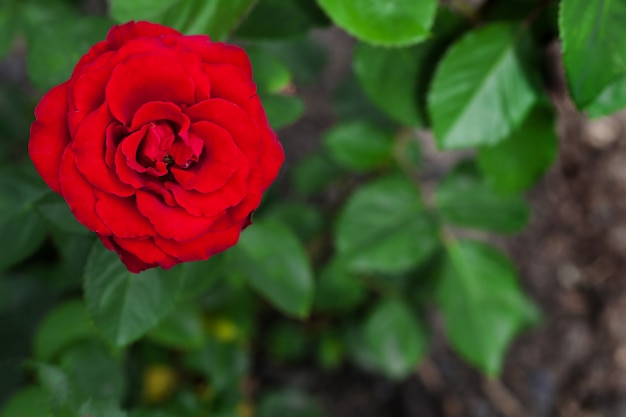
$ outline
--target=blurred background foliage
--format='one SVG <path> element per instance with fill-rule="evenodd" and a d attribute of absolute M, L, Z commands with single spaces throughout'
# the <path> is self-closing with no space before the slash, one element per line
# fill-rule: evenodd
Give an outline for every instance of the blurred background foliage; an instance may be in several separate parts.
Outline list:
<path fill-rule="evenodd" d="M 422 0 L 135 0 L 2 0 L 0 7 L 0 57 L 20 71 L 24 56 L 28 81 L 0 83 L 0 387 L 0 417 L 74 416 L 129 417 L 204 416 L 319 417 L 328 415 L 315 398 L 294 386 L 258 386 L 255 374 L 259 362 L 309 363 L 332 374 L 352 365 L 395 381 L 408 377 L 428 355 L 433 313 L 443 320 L 448 343 L 460 357 L 489 376 L 498 377 L 508 346 L 519 332 L 541 321 L 541 313 L 521 288 L 515 266 L 494 243 L 493 234 L 512 234 L 524 229 L 531 215 L 524 194 L 552 164 L 556 154 L 555 112 L 546 93 L 541 51 L 553 39 L 560 38 L 571 95 L 578 108 L 597 118 L 626 106 L 626 49 L 622 29 L 626 8 L 623 2 L 606 0 L 603 7 L 587 0 L 529 0 L 477 2 Z M 351 73 L 339 82 L 333 102 L 323 103 L 334 115 L 334 125 L 323 134 L 313 152 L 288 163 L 237 246 L 205 262 L 182 264 L 168 271 L 154 269 L 134 276 L 73 218 L 63 200 L 45 187 L 29 162 L 26 149 L 34 105 L 45 91 L 68 78 L 78 59 L 117 22 L 148 20 L 172 26 L 186 34 L 202 33 L 244 46 L 250 55 L 259 92 L 273 127 L 278 130 L 296 122 L 306 110 L 300 90 L 312 87 L 329 64 L 328 51 L 311 33 L 335 25 L 356 38 Z M 433 173 L 430 157 L 434 142 L 440 151 L 456 151 L 451 169 Z"/>

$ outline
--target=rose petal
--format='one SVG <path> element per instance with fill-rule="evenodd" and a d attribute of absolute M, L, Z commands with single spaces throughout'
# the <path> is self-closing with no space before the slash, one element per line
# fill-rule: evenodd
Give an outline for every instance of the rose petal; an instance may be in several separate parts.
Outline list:
<path fill-rule="evenodd" d="M 67 82 L 51 89 L 42 99 L 35 109 L 35 115 L 36 119 L 30 127 L 30 138 L 28 146 L 30 157 L 34 164 L 36 169 L 48 186 L 60 194 L 60 187 L 58 177 L 59 168 L 63 154 L 70 140 L 67 124 Z"/>
<path fill-rule="evenodd" d="M 109 193 L 124 197 L 134 194 L 134 188 L 119 180 L 115 171 L 109 168 L 105 163 L 106 155 L 106 132 L 112 120 L 112 118 L 106 106 L 102 105 L 97 111 L 90 114 L 83 120 L 72 142 L 71 146 L 76 156 L 76 165 L 80 172 L 85 176 L 86 180 L 98 188 Z"/>
<path fill-rule="evenodd" d="M 96 201 L 95 210 L 98 216 L 109 228 L 115 237 L 129 238 L 146 237 L 155 235 L 154 229 L 151 224 L 144 216 L 140 214 L 137 208 L 137 204 L 134 197 L 122 198 L 95 190 Z"/>
<path fill-rule="evenodd" d="M 172 103 L 166 102 L 153 101 L 142 105 L 133 116 L 129 131 L 133 132 L 141 128 L 142 126 L 151 122 L 164 121 L 172 122 L 180 128 L 175 132 L 180 136 L 184 136 L 186 135 L 190 125 L 190 121 L 187 115 L 182 112 L 179 106 Z"/>
<path fill-rule="evenodd" d="M 256 119 L 260 127 L 262 144 L 259 156 L 259 162 L 264 173 L 263 190 L 267 189 L 275 179 L 284 161 L 284 153 L 283 148 L 276 134 L 270 126 L 260 100 L 258 96 L 250 100 L 251 107 L 255 110 Z"/>
<path fill-rule="evenodd" d="M 249 163 L 244 155 L 240 154 L 237 160 L 238 164 L 237 169 L 224 186 L 213 192 L 209 193 L 201 193 L 194 191 L 186 190 L 178 184 L 171 182 L 166 182 L 165 185 L 167 189 L 171 190 L 177 203 L 192 215 L 210 217 L 214 217 L 222 213 L 227 209 L 240 203 L 246 196 L 248 192 L 248 178 L 250 171 Z"/>
<path fill-rule="evenodd" d="M 194 216 L 179 207 L 170 207 L 152 194 L 142 191 L 137 191 L 137 205 L 140 213 L 147 217 L 156 230 L 157 234 L 167 239 L 172 239 L 181 242 L 188 241 L 196 238 L 207 232 L 215 220 L 212 218 Z"/>
<path fill-rule="evenodd" d="M 236 144 L 238 148 L 242 150 L 252 164 L 256 163 L 258 159 L 261 146 L 261 133 L 258 125 L 250 119 L 249 115 L 238 106 L 228 101 L 221 99 L 210 99 L 197 104 L 187 109 L 187 113 L 191 119 L 192 123 L 202 121 L 209 121 L 225 129 L 230 135 Z"/>
<path fill-rule="evenodd" d="M 164 54 L 154 53 L 146 53 L 131 56 L 126 60 L 116 66 L 106 87 L 106 100 L 113 115 L 124 124 L 130 125 L 134 114 L 143 104 L 154 101 L 172 102 L 176 104 L 192 104 L 194 100 L 194 83 L 182 66 Z"/>
<path fill-rule="evenodd" d="M 165 169 L 165 173 L 167 172 L 164 161 L 173 143 L 176 138 L 174 133 L 168 123 L 161 122 L 157 123 L 151 123 L 146 126 L 148 129 L 139 146 L 137 157 L 142 164 L 149 165 L 162 163 L 162 169 Z"/>
<path fill-rule="evenodd" d="M 150 132 L 150 125 L 146 125 L 142 128 L 123 139 L 118 148 L 116 155 L 116 171 L 120 180 L 137 188 L 141 188 L 142 184 L 147 181 L 148 177 L 140 174 L 148 174 L 154 177 L 159 178 L 168 174 L 167 167 L 163 161 L 158 161 L 152 166 L 144 166 L 136 159 L 143 156 L 140 153 L 140 146 Z M 152 161 L 147 162 L 152 164 Z"/>
<path fill-rule="evenodd" d="M 252 69 L 250 61 L 246 53 L 242 48 L 235 45 L 231 45 L 220 42 L 211 42 L 205 35 L 198 35 L 194 36 L 187 36 L 180 38 L 180 42 L 190 49 L 197 51 L 204 63 L 211 64 L 229 64 L 239 69 L 252 78 Z"/>
<path fill-rule="evenodd" d="M 204 260 L 231 247 L 237 243 L 241 231 L 241 227 L 234 227 L 229 229 L 221 231 L 211 231 L 191 241 L 182 242 L 156 237 L 155 242 L 163 251 L 183 262 L 192 261 Z"/>
<path fill-rule="evenodd" d="M 178 260 L 162 251 L 154 242 L 153 238 L 143 239 L 127 239 L 115 237 L 114 240 L 122 249 L 133 254 L 142 261 L 148 264 L 156 264 L 165 269 L 168 269 L 180 262 Z"/>
<path fill-rule="evenodd" d="M 197 163 L 190 168 L 184 169 L 171 167 L 172 174 L 181 187 L 188 190 L 196 190 L 205 193 L 213 192 L 223 186 L 237 169 L 239 151 L 228 131 L 215 124 L 207 122 L 200 122 L 192 124 L 192 133 L 204 141 L 203 153 Z"/>
<path fill-rule="evenodd" d="M 252 116 L 254 109 L 249 102 L 252 98 L 256 97 L 257 88 L 251 76 L 239 68 L 231 65 L 225 65 L 221 64 L 209 65 L 204 64 L 203 68 L 210 78 L 212 86 L 211 93 L 211 98 L 220 98 L 231 102 L 239 106 L 247 113 Z"/>
<path fill-rule="evenodd" d="M 148 169 L 137 162 L 136 157 L 138 148 L 141 141 L 147 132 L 149 126 L 145 126 L 140 130 L 135 132 L 124 138 L 117 148 L 115 156 L 115 169 L 119 179 L 125 183 L 130 185 L 136 189 L 140 189 L 143 185 L 146 177 L 140 174 L 145 173 Z"/>
<path fill-rule="evenodd" d="M 136 22 L 132 21 L 125 24 L 113 26 L 109 31 L 106 38 L 111 48 L 116 49 L 133 39 L 140 37 L 158 37 L 162 35 L 181 35 L 181 33 L 171 28 L 162 25 L 144 21 Z"/>
<path fill-rule="evenodd" d="M 157 266 L 157 263 L 147 263 L 141 260 L 135 255 L 127 251 L 122 248 L 108 236 L 104 236 L 98 235 L 98 236 L 106 248 L 117 253 L 121 260 L 125 265 L 128 270 L 133 273 L 138 273 L 144 270 Z"/>
<path fill-rule="evenodd" d="M 110 56 L 110 52 L 112 48 L 110 43 L 105 40 L 97 43 L 90 48 L 86 54 L 81 57 L 74 69 L 70 78 L 74 79 L 80 76 L 85 71 L 88 69 L 97 68 L 102 68 L 102 56 Z"/>
<path fill-rule="evenodd" d="M 283 163 L 285 157 L 282 145 L 278 140 L 276 134 L 272 131 L 268 129 L 265 129 L 262 134 L 262 148 L 259 157 L 259 163 L 264 174 L 264 178 L 261 186 L 261 190 L 264 191 L 274 182 Z"/>
<path fill-rule="evenodd" d="M 165 188 L 162 182 L 155 179 L 150 179 L 145 182 L 143 188 L 145 191 L 149 191 L 158 196 L 162 199 L 165 204 L 171 207 L 177 207 L 178 205 L 173 196 L 171 191 Z"/>
<path fill-rule="evenodd" d="M 229 215 L 237 221 L 243 220 L 253 211 L 257 209 L 261 202 L 263 194 L 262 184 L 264 179 L 263 173 L 258 168 L 252 172 L 248 178 L 248 186 L 249 192 L 246 198 L 241 203 L 229 210 Z"/>
<path fill-rule="evenodd" d="M 109 66 L 97 69 L 91 69 L 83 71 L 82 75 L 73 77 L 70 90 L 69 113 L 68 121 L 71 135 L 74 136 L 79 126 L 87 115 L 101 107 L 105 100 L 105 88 L 107 83 L 110 78 L 112 70 Z"/>
<path fill-rule="evenodd" d="M 105 134 L 105 162 L 108 168 L 114 170 L 115 168 L 115 156 L 117 151 L 117 147 L 119 139 L 125 134 L 123 127 L 119 125 L 110 124 L 107 128 Z"/>
<path fill-rule="evenodd" d="M 96 198 L 93 188 L 84 178 L 75 166 L 75 156 L 71 147 L 67 147 L 62 158 L 58 176 L 62 195 L 66 201 L 71 211 L 80 223 L 84 225 L 89 229 L 103 235 L 111 235 L 110 229 L 100 220 L 95 211 Z"/>

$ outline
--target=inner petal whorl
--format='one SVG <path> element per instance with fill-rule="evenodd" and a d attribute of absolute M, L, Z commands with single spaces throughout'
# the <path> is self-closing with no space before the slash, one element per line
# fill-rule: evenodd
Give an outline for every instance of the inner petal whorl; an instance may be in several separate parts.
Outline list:
<path fill-rule="evenodd" d="M 203 146 L 202 142 L 198 143 L 197 138 L 189 138 L 186 134 L 181 137 L 176 133 L 179 127 L 165 120 L 160 120 L 147 123 L 140 129 L 124 139 L 131 141 L 126 149 L 130 150 L 134 148 L 132 160 L 128 160 L 129 166 L 137 172 L 159 177 L 164 181 L 173 180 L 170 170 L 171 166 L 181 169 L 187 169 L 194 165 L 199 159 Z"/>
<path fill-rule="evenodd" d="M 137 151 L 137 160 L 145 167 L 154 166 L 159 162 L 166 162 L 169 156 L 169 150 L 175 139 L 175 135 L 170 125 L 166 122 L 152 122 L 148 125 L 148 129 Z"/>

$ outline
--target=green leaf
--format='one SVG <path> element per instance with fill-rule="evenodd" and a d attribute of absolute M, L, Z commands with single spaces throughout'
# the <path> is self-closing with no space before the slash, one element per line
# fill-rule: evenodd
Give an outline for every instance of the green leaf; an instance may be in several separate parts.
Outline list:
<path fill-rule="evenodd" d="M 303 196 L 309 196 L 320 192 L 345 172 L 325 154 L 321 153 L 313 153 L 298 163 L 291 171 L 293 185 L 296 192 Z"/>
<path fill-rule="evenodd" d="M 542 107 L 536 107 L 528 116 L 522 125 L 503 141 L 493 146 L 480 148 L 478 152 L 478 161 L 480 168 L 488 183 L 494 190 L 504 192 L 519 192 L 531 187 L 551 165 L 557 155 L 557 140 L 554 112 L 550 109 Z"/>
<path fill-rule="evenodd" d="M 254 79 L 257 85 L 259 91 L 269 93 L 278 93 L 290 84 L 291 80 L 291 75 L 288 68 L 275 56 L 259 47 L 250 47 L 245 49 L 251 62 L 254 75 Z"/>
<path fill-rule="evenodd" d="M 0 270 L 5 269 L 27 258 L 37 250 L 43 242 L 46 234 L 46 222 L 34 211 L 32 207 L 28 207 L 20 211 L 7 214 L 0 212 L 0 235 L 13 237 L 10 239 L 5 238 L 0 240 L 0 253 L 2 253 L 0 260 Z"/>
<path fill-rule="evenodd" d="M 306 34 L 309 30 L 317 26 L 326 24 L 326 20 L 324 15 L 317 7 L 314 0 L 259 0 L 251 12 L 242 23 L 236 32 L 236 37 L 255 39 L 272 39 L 297 36 Z"/>
<path fill-rule="evenodd" d="M 34 337 L 34 352 L 35 358 L 44 361 L 50 361 L 60 352 L 71 344 L 94 334 L 94 330 L 88 320 L 85 306 L 83 300 L 73 300 L 64 303 L 58 306 L 48 314 L 39 327 Z"/>
<path fill-rule="evenodd" d="M 116 346 L 124 346 L 134 341 L 156 326 L 161 319 L 170 312 L 178 295 L 181 284 L 180 278 L 174 274 L 168 274 L 159 269 L 150 269 L 139 274 L 130 273 L 114 252 L 109 251 L 97 242 L 92 250 L 85 268 L 84 288 L 88 311 L 98 329 L 109 342 Z"/>
<path fill-rule="evenodd" d="M 356 307 L 363 301 L 367 295 L 366 289 L 360 279 L 352 273 L 347 270 L 346 266 L 338 262 L 331 262 L 324 267 L 320 273 L 316 288 L 315 305 L 315 309 L 321 311 L 331 311 L 343 313 L 353 310 Z"/>
<path fill-rule="evenodd" d="M 425 209 L 415 184 L 404 178 L 390 176 L 361 187 L 349 198 L 342 211 L 337 222 L 335 232 L 335 246 L 341 258 L 345 259 L 350 269 L 357 272 L 380 272 L 397 273 L 406 271 L 418 265 L 425 260 L 438 245 L 437 226 L 434 219 Z"/>
<path fill-rule="evenodd" d="M 626 76 L 624 76 L 611 83 L 605 88 L 601 92 L 594 100 L 585 107 L 588 117 L 593 118 L 597 118 L 609 115 L 625 107 L 626 107 Z"/>
<path fill-rule="evenodd" d="M 562 41 L 563 58 L 572 96 L 578 107 L 582 109 L 592 102 L 609 84 L 626 75 L 626 40 L 623 35 L 626 18 L 626 3 L 620 0 L 606 0 L 595 2 L 590 2 L 583 0 L 562 0 L 559 18 L 560 37 Z"/>
<path fill-rule="evenodd" d="M 412 373 L 421 359 L 425 356 L 429 343 L 428 331 L 424 323 L 415 316 L 406 305 L 397 300 L 389 299 L 381 302 L 372 311 L 365 324 L 364 336 L 371 352 L 375 355 L 377 367 L 389 377 L 395 379 L 401 379 Z"/>
<path fill-rule="evenodd" d="M 457 241 L 449 244 L 447 248 L 448 256 L 443 264 L 439 278 L 436 298 L 445 320 L 447 336 L 455 350 L 468 361 L 477 366 L 489 375 L 496 376 L 500 373 L 507 347 L 519 331 L 528 326 L 537 322 L 539 314 L 536 308 L 519 287 L 517 274 L 510 260 L 503 254 L 489 245 L 473 241 Z"/>
<path fill-rule="evenodd" d="M 336 126 L 324 134 L 324 144 L 330 155 L 337 163 L 349 169 L 357 171 L 366 171 L 388 163 L 392 159 L 393 135 L 386 131 L 380 129 L 364 121 L 355 121 Z"/>
<path fill-rule="evenodd" d="M 86 417 L 94 416 L 95 417 L 126 417 L 127 413 L 121 410 L 118 405 L 111 401 L 101 400 L 97 401 L 89 400 L 81 406 L 79 412 L 81 417 L 85 416 Z"/>
<path fill-rule="evenodd" d="M 84 234 L 67 233 L 59 230 L 52 229 L 52 242 L 61 256 L 60 262 L 65 265 L 65 275 L 74 282 L 77 278 L 77 283 L 80 285 L 87 259 L 97 237 L 94 233 Z"/>
<path fill-rule="evenodd" d="M 27 258 L 39 248 L 46 235 L 46 222 L 34 209 L 35 202 L 49 191 L 47 187 L 42 181 L 31 166 L 16 166 L 8 165 L 0 168 L 0 235 L 11 238 L 0 239 L 0 270 L 5 269 Z"/>
<path fill-rule="evenodd" d="M 120 0 L 108 0 L 110 16 L 118 22 L 122 23 L 134 20 L 150 20 L 155 21 L 171 7 L 182 1 L 180 0 L 136 0 L 132 1 Z"/>
<path fill-rule="evenodd" d="M 279 391 L 273 391 L 262 396 L 258 410 L 258 417 L 275 417 L 279 416 L 300 417 L 326 417 L 320 405 L 313 398 L 302 392 L 294 389 L 286 389 Z"/>
<path fill-rule="evenodd" d="M 528 78 L 525 67 L 534 58 L 528 34 L 524 28 L 502 23 L 496 23 L 468 33 L 450 48 L 439 64 L 428 95 L 428 107 L 437 143 L 440 149 L 467 148 L 482 145 L 494 144 L 501 141 L 520 125 L 537 98 L 537 94 Z"/>
<path fill-rule="evenodd" d="M 191 0 L 182 0 L 167 11 L 159 21 L 164 24 L 177 28 L 187 34 L 209 34 L 213 40 L 220 41 L 225 40 L 243 18 L 256 0 L 232 0 L 227 2 L 221 1 Z"/>
<path fill-rule="evenodd" d="M 371 101 L 395 120 L 404 125 L 419 127 L 425 125 L 424 116 L 418 102 L 418 84 L 421 74 L 421 69 L 425 67 L 422 63 L 428 50 L 423 43 L 417 46 L 401 48 L 386 48 L 374 47 L 364 43 L 358 43 L 354 51 L 353 69 L 363 89 Z"/>
<path fill-rule="evenodd" d="M 224 391 L 230 389 L 242 379 L 250 367 L 250 359 L 248 354 L 243 347 L 235 343 L 221 343 L 212 338 L 208 338 L 204 350 L 191 352 L 185 356 L 185 365 L 190 368 L 201 372 L 208 377 L 212 387 L 218 391 Z"/>
<path fill-rule="evenodd" d="M 302 242 L 307 242 L 321 232 L 325 225 L 325 220 L 318 206 L 284 201 L 274 204 L 263 212 L 264 218 L 271 219 L 273 218 L 286 225 L 299 237 Z"/>
<path fill-rule="evenodd" d="M 63 198 L 58 193 L 51 193 L 44 198 L 38 201 L 36 206 L 40 215 L 45 218 L 48 222 L 64 232 L 80 234 L 85 234 L 89 232 L 87 228 L 78 222 L 70 210 L 69 207 Z"/>
<path fill-rule="evenodd" d="M 291 96 L 276 94 L 261 94 L 261 100 L 270 124 L 275 131 L 291 124 L 298 120 L 302 115 L 304 111 L 304 104 L 301 98 Z"/>
<path fill-rule="evenodd" d="M 318 0 L 318 2 L 335 24 L 359 39 L 374 45 L 399 46 L 420 42 L 430 36 L 430 29 L 433 23 L 437 8 L 437 0 L 421 0 L 417 2 L 413 0 Z"/>
<path fill-rule="evenodd" d="M 530 209 L 525 199 L 519 195 L 503 194 L 491 189 L 481 176 L 474 163 L 469 162 L 460 164 L 440 183 L 435 192 L 435 202 L 441 217 L 445 221 L 455 225 L 487 230 L 504 233 L 513 233 L 519 231 L 527 224 L 530 214 Z"/>
<path fill-rule="evenodd" d="M 69 377 L 65 371 L 59 367 L 36 362 L 35 367 L 38 380 L 40 384 L 48 394 L 48 403 L 54 416 L 69 417 L 79 406 L 80 399 L 75 392 Z"/>
<path fill-rule="evenodd" d="M 31 43 L 34 38 L 38 35 L 38 31 L 41 27 L 57 20 L 65 20 L 77 17 L 76 10 L 68 1 L 62 0 L 38 0 L 20 1 L 12 0 L 19 4 L 18 11 L 22 18 L 21 24 L 26 37 L 27 43 Z"/>
<path fill-rule="evenodd" d="M 42 90 L 46 90 L 67 80 L 70 76 L 79 59 L 97 42 L 103 40 L 113 23 L 107 19 L 96 17 L 73 17 L 64 19 L 54 20 L 38 28 L 33 34 L 32 44 L 29 45 L 27 58 L 29 76 L 34 85 Z"/>
<path fill-rule="evenodd" d="M 267 41 L 260 44 L 261 48 L 271 53 L 279 59 L 289 70 L 293 76 L 295 83 L 301 85 L 309 85 L 315 81 L 326 65 L 327 59 L 327 52 L 325 48 L 315 41 L 307 37 L 305 38 L 291 39 L 276 41 Z"/>
<path fill-rule="evenodd" d="M 47 403 L 47 396 L 44 390 L 37 386 L 30 386 L 14 394 L 7 402 L 0 413 L 0 417 L 47 417 L 49 414 Z"/>
<path fill-rule="evenodd" d="M 184 303 L 178 305 L 175 309 L 160 322 L 158 326 L 149 333 L 149 337 L 153 340 L 167 347 L 171 347 L 179 349 L 194 350 L 201 349 L 205 344 L 206 337 L 204 331 L 202 320 L 201 312 L 197 305 L 192 303 Z"/>
<path fill-rule="evenodd" d="M 76 345 L 66 352 L 61 359 L 61 366 L 67 377 L 74 395 L 81 403 L 90 399 L 99 400 L 109 399 L 119 401 L 123 399 L 126 393 L 126 382 L 122 362 L 112 356 L 110 351 L 98 340 L 92 340 Z"/>
<path fill-rule="evenodd" d="M 386 129 L 392 129 L 396 127 L 396 123 L 375 106 L 371 103 L 353 73 L 349 73 L 342 81 L 333 95 L 333 111 L 337 118 L 343 121 L 358 120 L 366 120 L 371 123 Z"/>
<path fill-rule="evenodd" d="M 0 168 L 0 213 L 8 213 L 22 210 L 26 207 L 30 207 L 38 200 L 44 196 L 49 190 L 31 165 L 8 165 Z"/>
<path fill-rule="evenodd" d="M 241 273 L 253 288 L 260 293 L 279 309 L 287 314 L 299 317 L 303 317 L 307 315 L 310 309 L 314 292 L 314 287 L 311 269 L 303 247 L 290 230 L 276 222 L 267 221 L 256 223 L 245 230 L 242 234 L 239 242 L 232 252 L 235 260 L 232 265 Z"/>
<path fill-rule="evenodd" d="M 178 265 L 171 270 L 171 274 L 178 273 L 182 282 L 179 299 L 184 300 L 196 298 L 201 295 L 223 275 L 224 269 L 224 255 L 217 254 L 205 261 L 191 262 L 187 262 Z"/>

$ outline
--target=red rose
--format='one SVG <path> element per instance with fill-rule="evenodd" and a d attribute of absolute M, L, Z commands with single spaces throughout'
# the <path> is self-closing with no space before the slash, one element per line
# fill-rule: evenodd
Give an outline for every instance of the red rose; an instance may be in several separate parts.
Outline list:
<path fill-rule="evenodd" d="M 284 158 L 283 150 L 268 122 L 253 81 L 250 62 L 245 52 L 239 47 L 211 41 L 208 36 L 185 36 L 170 28 L 146 22 L 131 22 L 111 28 L 105 40 L 96 44 L 81 58 L 68 81 L 50 90 L 37 106 L 29 144 L 30 157 L 41 176 L 52 189 L 62 195 L 78 220 L 98 235 L 106 247 L 117 252 L 129 271 L 136 272 L 155 266 L 167 268 L 184 261 L 204 260 L 236 243 L 242 229 L 249 224 L 251 214 L 259 206 L 263 193 L 276 177 Z"/>

